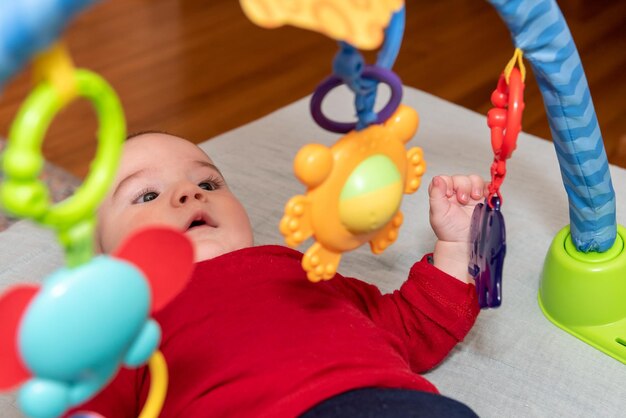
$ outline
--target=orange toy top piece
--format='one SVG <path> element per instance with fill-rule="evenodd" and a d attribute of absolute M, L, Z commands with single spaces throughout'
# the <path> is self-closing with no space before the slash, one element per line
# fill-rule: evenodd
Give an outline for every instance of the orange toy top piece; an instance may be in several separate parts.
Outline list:
<path fill-rule="evenodd" d="M 380 47 L 384 39 L 384 30 L 388 25 L 393 13 L 399 10 L 404 4 L 404 0 L 387 0 L 365 1 L 341 0 L 294 0 L 290 1 L 276 0 L 239 0 L 246 16 L 257 25 L 268 28 L 273 28 L 287 24 L 319 32 L 339 41 L 345 41 L 359 49 L 370 50 Z"/>
<path fill-rule="evenodd" d="M 422 150 L 417 147 L 406 150 L 405 145 L 415 134 L 419 122 L 417 112 L 409 107 L 401 105 L 383 125 L 372 125 L 361 131 L 352 131 L 337 141 L 332 147 L 316 144 L 305 145 L 297 154 L 294 165 L 296 175 L 307 188 L 307 194 L 292 197 L 287 204 L 280 225 L 280 230 L 289 246 L 297 246 L 313 235 L 317 242 L 305 253 L 302 264 L 311 282 L 333 278 L 343 252 L 355 249 L 366 242 L 370 243 L 372 252 L 381 253 L 396 240 L 403 218 L 399 210 L 403 193 L 414 193 L 419 187 L 426 168 Z"/>

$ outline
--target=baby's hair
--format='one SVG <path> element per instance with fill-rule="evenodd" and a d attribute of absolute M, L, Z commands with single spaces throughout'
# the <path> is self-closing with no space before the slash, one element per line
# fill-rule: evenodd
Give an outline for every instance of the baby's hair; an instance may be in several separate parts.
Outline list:
<path fill-rule="evenodd" d="M 132 140 L 134 138 L 148 134 L 162 134 L 166 135 L 175 136 L 168 132 L 159 130 L 141 130 L 143 131 L 138 131 L 130 133 L 126 136 L 126 141 Z"/>

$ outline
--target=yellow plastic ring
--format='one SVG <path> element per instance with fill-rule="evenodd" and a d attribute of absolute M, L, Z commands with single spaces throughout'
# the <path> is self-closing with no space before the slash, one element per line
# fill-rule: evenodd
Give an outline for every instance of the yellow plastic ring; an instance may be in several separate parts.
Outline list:
<path fill-rule="evenodd" d="M 161 351 L 156 351 L 149 360 L 149 368 L 151 376 L 151 380 L 150 387 L 147 399 L 143 409 L 138 418 L 157 418 L 160 414 L 166 396 L 168 384 L 168 373 L 166 361 Z"/>

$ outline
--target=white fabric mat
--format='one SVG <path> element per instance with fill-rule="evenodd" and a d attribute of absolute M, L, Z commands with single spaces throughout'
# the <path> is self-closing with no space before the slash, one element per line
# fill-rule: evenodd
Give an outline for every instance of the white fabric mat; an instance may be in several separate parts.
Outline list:
<path fill-rule="evenodd" d="M 473 330 L 442 364 L 426 375 L 444 394 L 465 402 L 483 417 L 619 417 L 626 411 L 626 366 L 555 327 L 542 314 L 536 301 L 543 261 L 553 237 L 568 221 L 567 201 L 552 143 L 522 133 L 516 151 L 507 166 L 508 172 L 502 191 L 504 198 L 503 211 L 507 226 L 508 249 L 503 286 L 503 306 L 496 310 L 482 312 Z M 406 88 L 403 102 L 417 109 L 421 118 L 421 127 L 409 146 L 422 146 L 429 167 L 422 187 L 416 194 L 405 197 L 402 208 L 406 218 L 399 240 L 381 256 L 372 256 L 366 247 L 344 255 L 338 271 L 377 284 L 384 292 L 399 288 L 411 264 L 424 253 L 432 250 L 434 238 L 428 223 L 427 184 L 435 174 L 478 173 L 488 178 L 492 155 L 485 117 L 412 88 Z M 338 137 L 317 127 L 308 115 L 308 97 L 262 119 L 201 144 L 215 161 L 250 213 L 258 244 L 282 243 L 278 225 L 284 205 L 292 195 L 304 193 L 304 187 L 292 175 L 292 160 L 300 146 L 313 142 L 331 145 Z M 21 221 L 0 235 L 0 289 L 12 283 L 41 278 L 60 264 L 61 255 L 51 235 Z M 626 170 L 612 166 L 611 171 L 617 196 L 618 222 L 626 225 Z M 349 95 L 339 89 L 324 106 L 328 114 L 349 119 L 353 109 Z M 0 417 L 18 417 L 12 396 L 0 396 Z M 305 251 L 310 241 L 298 249 Z"/>

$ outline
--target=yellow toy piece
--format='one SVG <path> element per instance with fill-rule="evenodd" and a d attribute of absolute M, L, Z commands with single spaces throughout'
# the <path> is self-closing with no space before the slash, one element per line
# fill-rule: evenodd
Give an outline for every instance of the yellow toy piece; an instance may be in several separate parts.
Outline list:
<path fill-rule="evenodd" d="M 285 213 L 280 223 L 280 230 L 289 246 L 295 247 L 313 235 L 316 241 L 305 253 L 302 263 L 309 279 L 314 282 L 330 279 L 335 275 L 342 253 L 357 248 L 366 242 L 370 243 L 371 251 L 377 254 L 382 252 L 397 239 L 403 216 L 399 210 L 403 194 L 413 193 L 419 188 L 426 166 L 421 148 L 415 146 L 407 152 L 404 145 L 416 134 L 419 122 L 417 111 L 402 105 L 383 125 L 373 125 L 361 131 L 351 131 L 330 148 L 319 144 L 305 145 L 297 154 L 294 163 L 296 177 L 307 187 L 307 194 L 291 197 L 285 208 Z"/>
<path fill-rule="evenodd" d="M 386 0 L 364 1 L 342 0 L 239 0 L 246 16 L 257 25 L 267 28 L 273 28 L 287 24 L 319 32 L 338 41 L 345 41 L 360 49 L 370 50 L 378 48 L 384 40 L 384 30 L 388 25 L 393 13 L 399 10 L 404 4 L 404 0 Z"/>

